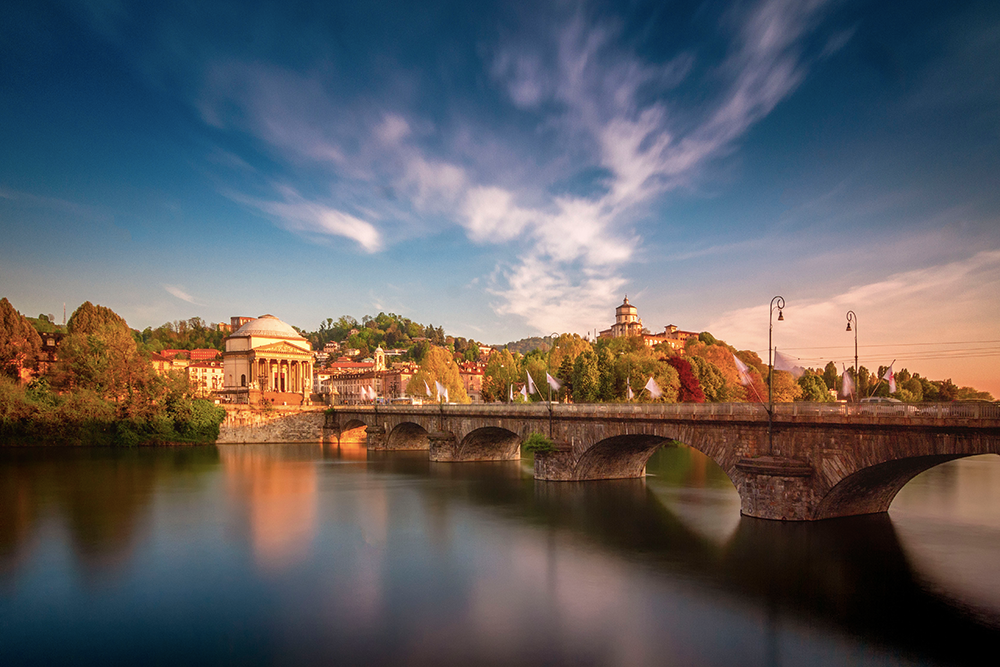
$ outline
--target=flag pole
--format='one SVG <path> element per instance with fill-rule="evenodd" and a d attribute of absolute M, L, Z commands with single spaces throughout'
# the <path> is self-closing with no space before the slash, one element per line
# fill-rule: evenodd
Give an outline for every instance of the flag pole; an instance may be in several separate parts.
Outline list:
<path fill-rule="evenodd" d="M 868 397 L 871 398 L 874 394 L 878 387 L 885 378 L 880 376 L 877 382 L 872 389 Z M 893 359 L 888 368 L 891 369 L 894 365 L 896 359 Z"/>

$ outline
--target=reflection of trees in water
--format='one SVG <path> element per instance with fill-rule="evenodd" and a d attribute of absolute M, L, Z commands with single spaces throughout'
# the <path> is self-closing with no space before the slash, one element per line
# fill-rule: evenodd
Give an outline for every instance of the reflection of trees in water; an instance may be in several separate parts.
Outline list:
<path fill-rule="evenodd" d="M 77 563 L 87 572 L 101 571 L 126 560 L 136 541 L 137 531 L 148 522 L 149 501 L 157 484 L 178 476 L 190 474 L 218 460 L 214 446 L 164 449 L 111 449 L 25 448 L 0 452 L 0 518 L 0 554 L 5 570 L 23 562 L 31 549 L 31 539 L 47 516 L 50 508 L 56 508 L 67 529 Z"/>
<path fill-rule="evenodd" d="M 813 624 L 864 638 L 873 645 L 942 662 L 972 662 L 1000 640 L 1000 619 L 981 619 L 924 589 L 904 553 L 888 514 L 805 523 L 742 518 L 730 540 L 721 546 L 687 526 L 638 479 L 574 483 L 533 481 L 514 461 L 485 464 L 429 464 L 424 474 L 416 460 L 385 456 L 385 469 L 413 475 L 426 474 L 449 483 L 429 486 L 425 493 L 427 507 L 447 514 L 449 503 L 457 499 L 561 532 L 661 566 L 666 574 L 694 578 L 724 596 L 751 600 L 780 636 L 782 623 Z"/>

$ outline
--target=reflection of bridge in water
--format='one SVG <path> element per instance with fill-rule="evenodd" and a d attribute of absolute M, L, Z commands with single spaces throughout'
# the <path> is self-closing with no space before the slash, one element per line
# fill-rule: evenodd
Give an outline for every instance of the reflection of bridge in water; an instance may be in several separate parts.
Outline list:
<path fill-rule="evenodd" d="M 928 590 L 920 573 L 913 571 L 888 514 L 812 523 L 782 523 L 742 517 L 732 534 L 720 542 L 708 538 L 679 518 L 642 480 L 628 479 L 599 484 L 576 483 L 536 485 L 514 461 L 482 466 L 452 466 L 412 454 L 369 453 L 368 466 L 374 471 L 417 478 L 446 479 L 449 483 L 422 486 L 430 506 L 445 511 L 444 496 L 493 511 L 512 521 L 525 521 L 543 530 L 566 534 L 642 562 L 659 571 L 717 589 L 719 596 L 763 610 L 769 633 L 780 634 L 785 628 L 806 626 L 846 632 L 901 655 L 946 663 L 973 664 L 1000 640 L 996 617 L 985 619 Z M 560 540 L 552 540 L 552 549 L 557 550 Z"/>
<path fill-rule="evenodd" d="M 678 441 L 703 453 L 721 467 L 738 491 L 743 515 L 769 519 L 810 520 L 884 512 L 903 485 L 922 471 L 944 462 L 968 456 L 1000 452 L 1000 408 L 993 404 L 865 405 L 792 403 L 776 405 L 770 429 L 767 412 L 757 404 L 539 405 L 336 407 L 327 416 L 326 429 L 338 437 L 366 429 L 368 449 L 427 449 L 432 461 L 512 460 L 520 457 L 520 444 L 534 431 L 552 435 L 558 451 L 535 455 L 535 479 L 554 481 L 577 481 L 642 477 L 649 457 L 664 444 Z"/>

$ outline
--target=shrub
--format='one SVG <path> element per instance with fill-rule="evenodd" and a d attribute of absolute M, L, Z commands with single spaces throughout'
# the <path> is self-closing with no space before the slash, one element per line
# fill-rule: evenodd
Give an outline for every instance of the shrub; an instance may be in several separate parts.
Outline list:
<path fill-rule="evenodd" d="M 538 432 L 530 434 L 521 447 L 522 451 L 534 454 L 557 451 L 553 441 Z"/>

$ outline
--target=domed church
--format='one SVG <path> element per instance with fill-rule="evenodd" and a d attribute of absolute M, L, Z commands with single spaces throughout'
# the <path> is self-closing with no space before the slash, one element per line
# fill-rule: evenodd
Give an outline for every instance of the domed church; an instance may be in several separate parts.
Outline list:
<path fill-rule="evenodd" d="M 301 405 L 312 391 L 313 359 L 310 343 L 289 325 L 272 315 L 268 314 L 248 321 L 244 318 L 233 318 L 234 324 L 242 323 L 225 341 L 225 351 L 223 356 L 224 392 L 236 403 L 257 403 L 264 399 L 276 405 Z"/>

